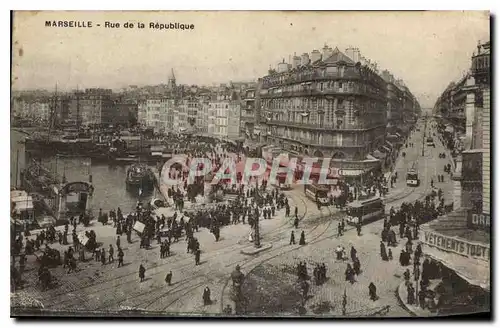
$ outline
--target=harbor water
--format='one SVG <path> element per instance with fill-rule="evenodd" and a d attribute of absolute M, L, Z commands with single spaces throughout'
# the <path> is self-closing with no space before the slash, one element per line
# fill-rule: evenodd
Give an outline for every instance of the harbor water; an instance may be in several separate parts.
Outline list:
<path fill-rule="evenodd" d="M 123 165 L 93 164 L 89 158 L 77 157 L 68 158 L 68 157 L 57 156 L 53 157 L 41 158 L 42 165 L 61 178 L 65 176 L 67 182 L 83 181 L 88 182 L 91 174 L 94 188 L 94 193 L 92 203 L 92 207 L 94 215 L 98 215 L 99 209 L 106 211 L 120 207 L 124 213 L 129 212 L 134 209 L 138 200 L 145 202 L 149 202 L 153 196 L 154 192 L 144 193 L 139 197 L 138 190 L 127 190 L 125 182 L 128 165 Z M 16 140 L 22 140 L 23 134 L 14 130 L 11 135 L 11 186 L 15 186 L 16 158 L 17 149 L 12 148 L 12 146 L 17 144 Z M 18 144 L 20 152 L 19 171 L 25 167 L 24 149 L 22 144 Z M 27 154 L 26 159 L 30 158 Z"/>

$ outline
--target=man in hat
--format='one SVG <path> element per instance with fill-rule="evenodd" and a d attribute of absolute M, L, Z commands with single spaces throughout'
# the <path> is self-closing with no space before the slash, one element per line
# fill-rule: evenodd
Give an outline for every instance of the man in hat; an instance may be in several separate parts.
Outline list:
<path fill-rule="evenodd" d="M 289 245 L 290 245 L 294 244 L 295 246 L 295 238 L 294 231 L 292 231 L 291 234 L 290 241 Z"/>
<path fill-rule="evenodd" d="M 139 268 L 139 274 L 140 282 L 143 282 L 145 278 L 145 274 L 146 270 L 142 264 L 141 264 Z"/>
<path fill-rule="evenodd" d="M 172 271 L 168 271 L 170 272 L 166 275 L 165 282 L 169 285 L 167 286 L 171 286 L 172 275 Z"/>

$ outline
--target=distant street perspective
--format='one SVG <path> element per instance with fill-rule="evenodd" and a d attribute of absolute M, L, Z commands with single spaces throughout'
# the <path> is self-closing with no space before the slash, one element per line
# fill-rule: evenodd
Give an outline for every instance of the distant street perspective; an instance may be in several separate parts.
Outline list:
<path fill-rule="evenodd" d="M 401 68 L 399 60 L 383 61 L 385 68 L 349 42 L 334 43 L 322 32 L 313 38 L 317 48 L 305 49 L 312 43 L 297 41 L 273 47 L 275 60 L 256 50 L 252 57 L 239 50 L 231 61 L 254 61 L 253 78 L 239 81 L 223 69 L 227 55 L 218 62 L 199 61 L 191 49 L 182 63 L 164 58 L 163 78 L 145 81 L 139 71 L 127 77 L 126 87 L 118 88 L 109 81 L 91 82 L 91 73 L 79 68 L 81 56 L 66 78 L 53 74 L 49 86 L 34 87 L 28 79 L 13 83 L 11 113 L 10 260 L 11 316 L 175 316 L 392 317 L 429 317 L 490 312 L 490 40 L 468 40 L 470 48 L 463 47 L 458 72 L 443 70 L 439 90 L 418 82 L 416 71 Z M 87 22 L 81 33 L 114 34 L 99 27 L 95 14 L 42 12 L 32 17 L 16 12 L 13 19 L 21 41 L 25 35 L 21 25 L 40 24 L 44 40 L 59 40 L 57 17 Z M 116 35 L 127 34 L 159 51 L 159 32 L 181 48 L 183 43 L 171 35 L 198 40 L 200 18 L 189 12 L 171 14 L 184 18 L 191 31 L 154 32 L 116 29 Z M 208 83 L 196 79 L 186 65 L 199 65 L 204 72 L 222 70 Z M 208 13 L 205 22 L 238 17 L 238 12 Z M 450 14 L 450 25 L 469 18 L 465 13 Z M 269 28 L 273 41 L 266 46 L 281 42 L 274 29 Z M 231 47 L 231 41 L 214 40 L 215 46 Z M 55 47 L 82 49 L 75 42 Z M 108 48 L 117 54 L 123 49 L 112 42 Z M 489 19 L 480 30 L 489 38 Z M 19 69 L 30 66 L 16 55 Z M 358 46 L 374 47 L 366 38 Z M 302 24 L 313 24 L 314 13 Z M 432 56 L 424 60 L 438 68 Z M 149 61 L 137 54 L 135 61 Z M 45 19 L 55 23 L 43 26 Z M 260 21 L 258 12 L 251 16 Z"/>

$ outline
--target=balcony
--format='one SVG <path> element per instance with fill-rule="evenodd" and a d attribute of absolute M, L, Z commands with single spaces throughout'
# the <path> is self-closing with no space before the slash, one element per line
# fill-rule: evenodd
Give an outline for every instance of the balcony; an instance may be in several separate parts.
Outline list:
<path fill-rule="evenodd" d="M 363 148 L 367 146 L 364 144 L 357 144 L 353 142 L 347 142 L 344 140 L 341 145 L 339 145 L 335 142 L 326 142 L 323 139 L 323 143 L 319 143 L 319 141 L 315 139 L 301 138 L 294 138 L 287 136 L 282 136 L 274 134 L 275 137 L 285 140 L 299 143 L 303 145 L 318 147 L 327 148 Z"/>
<path fill-rule="evenodd" d="M 362 90 L 359 88 L 349 88 L 345 89 L 337 88 L 336 89 L 330 88 L 326 88 L 322 90 L 315 89 L 295 91 L 285 91 L 274 93 L 269 93 L 260 95 L 262 99 L 282 98 L 289 97 L 303 97 L 324 96 L 327 98 L 335 96 L 362 96 L 369 97 L 386 101 L 385 95 L 366 91 Z"/>
<path fill-rule="evenodd" d="M 265 88 L 269 88 L 275 86 L 291 84 L 306 82 L 314 81 L 333 80 L 360 80 L 361 78 L 358 72 L 354 69 L 346 69 L 342 75 L 338 72 L 332 72 L 321 74 L 318 72 L 302 73 L 301 75 L 297 74 L 293 74 L 289 77 L 280 81 L 279 77 L 274 80 L 268 81 L 264 81 L 262 85 L 264 89 Z"/>
<path fill-rule="evenodd" d="M 304 129 L 323 131 L 341 131 L 352 132 L 365 131 L 373 129 L 380 127 L 385 127 L 385 123 L 373 126 L 368 127 L 356 128 L 347 126 L 347 124 L 343 123 L 340 126 L 336 125 L 332 122 L 307 123 L 297 122 L 284 121 L 274 120 L 268 120 L 264 119 L 264 124 L 271 125 Z"/>

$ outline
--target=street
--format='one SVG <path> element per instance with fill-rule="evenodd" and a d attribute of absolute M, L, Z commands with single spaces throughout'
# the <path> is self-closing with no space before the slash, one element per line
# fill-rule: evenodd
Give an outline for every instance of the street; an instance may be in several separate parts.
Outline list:
<path fill-rule="evenodd" d="M 252 280 L 252 273 L 260 268 L 272 272 L 272 267 L 294 267 L 298 261 L 306 260 L 310 269 L 314 263 L 326 263 L 328 280 L 323 286 L 314 286 L 311 290 L 312 297 L 307 304 L 327 301 L 333 304 L 340 304 L 345 289 L 347 297 L 346 313 L 359 313 L 368 312 L 389 305 L 389 316 L 403 316 L 408 314 L 399 304 L 394 291 L 400 283 L 403 270 L 396 259 L 399 253 L 399 247 L 393 250 L 395 261 L 381 262 L 378 252 L 382 222 L 376 222 L 363 226 L 362 233 L 358 238 L 354 229 L 349 227 L 343 236 L 337 237 L 337 224 L 344 214 L 333 208 L 323 207 L 319 211 L 316 205 L 304 196 L 302 186 L 296 186 L 287 192 L 292 210 L 297 205 L 301 221 L 295 233 L 297 239 L 304 230 L 307 244 L 303 246 L 288 244 L 293 225 L 293 219 L 284 217 L 284 208 L 271 220 L 261 220 L 262 244 L 273 244 L 271 249 L 255 256 L 242 255 L 241 250 L 252 245 L 248 241 L 249 227 L 241 224 L 226 226 L 221 232 L 221 239 L 218 243 L 207 229 L 202 229 L 194 235 L 199 239 L 202 251 L 201 265 L 195 267 L 193 255 L 186 252 L 186 243 L 182 240 L 171 245 L 172 256 L 164 259 L 159 259 L 159 247 L 154 241 L 151 250 L 140 249 L 137 237 L 128 246 L 124 238 L 125 265 L 118 269 L 117 262 L 103 265 L 91 259 L 79 265 L 78 272 L 67 274 L 60 267 L 52 271 L 59 281 L 59 287 L 42 293 L 36 285 L 36 272 L 34 268 L 25 272 L 26 281 L 32 282 L 24 290 L 43 303 L 46 309 L 90 311 L 117 311 L 129 309 L 136 309 L 166 313 L 220 313 L 227 304 L 232 305 L 230 298 L 229 275 L 239 263 L 243 272 Z M 438 154 L 443 151 L 443 146 L 438 143 L 435 148 L 424 147 L 424 157 L 421 156 L 423 131 L 414 133 L 408 142 L 414 142 L 414 147 L 403 148 L 407 156 L 398 158 L 395 167 L 398 177 L 396 184 L 386 197 L 386 213 L 392 207 L 399 207 L 402 202 L 412 202 L 423 199 L 431 190 L 430 181 L 443 190 L 447 203 L 451 198 L 452 186 L 448 175 L 443 183 L 437 183 L 437 174 L 442 174 L 442 169 L 449 159 L 439 159 Z M 363 272 L 353 285 L 344 281 L 345 264 L 335 260 L 333 249 L 342 244 L 348 251 L 352 245 L 357 249 Z M 94 221 L 93 227 L 104 247 L 115 243 L 115 229 L 109 225 L 103 226 Z M 405 174 L 414 162 L 419 173 L 421 181 L 420 187 L 406 187 Z M 375 283 L 380 299 L 374 302 L 368 300 L 367 287 L 370 282 Z M 204 307 L 201 297 L 203 289 L 208 286 L 211 290 L 213 303 Z M 137 271 L 140 263 L 146 268 L 146 280 L 140 284 Z M 164 280 L 169 271 L 173 272 L 172 286 L 167 286 Z M 340 316 L 340 307 L 336 306 L 331 313 Z M 284 280 L 278 276 L 276 280 Z"/>

